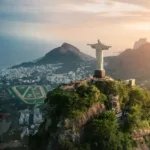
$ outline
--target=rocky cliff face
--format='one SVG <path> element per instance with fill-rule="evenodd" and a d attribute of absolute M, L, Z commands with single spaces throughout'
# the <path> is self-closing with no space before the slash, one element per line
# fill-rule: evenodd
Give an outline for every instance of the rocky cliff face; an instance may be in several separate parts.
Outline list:
<path fill-rule="evenodd" d="M 92 118 L 97 116 L 101 114 L 105 109 L 105 105 L 101 103 L 97 102 L 98 103 L 94 103 L 87 111 L 88 112 L 83 113 L 79 118 L 75 119 L 66 119 L 65 122 L 65 127 L 69 129 L 70 128 L 76 127 L 81 128 L 88 123 L 88 121 L 92 119 Z"/>
<path fill-rule="evenodd" d="M 138 142 L 138 144 L 137 148 L 134 149 L 136 150 L 149 150 L 150 149 L 148 145 L 150 144 L 148 142 L 150 138 L 150 129 L 146 128 L 148 129 L 140 129 L 134 130 L 133 134 L 132 135 L 134 140 Z"/>

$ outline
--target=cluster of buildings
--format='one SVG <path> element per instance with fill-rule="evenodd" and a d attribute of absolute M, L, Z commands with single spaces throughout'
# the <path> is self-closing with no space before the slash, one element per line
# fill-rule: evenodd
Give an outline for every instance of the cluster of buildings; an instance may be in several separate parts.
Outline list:
<path fill-rule="evenodd" d="M 8 85 L 12 83 L 14 81 L 18 82 L 22 84 L 24 83 L 28 84 L 32 84 L 38 82 L 40 82 L 42 78 L 46 76 L 46 74 L 53 74 L 57 69 L 61 68 L 61 64 L 49 64 L 45 65 L 37 66 L 27 67 L 23 67 L 7 69 L 1 71 L 0 74 L 0 83 L 1 85 L 4 81 L 5 80 Z"/>
<path fill-rule="evenodd" d="M 56 64 L 50 64 L 37 66 L 27 67 L 22 67 L 6 69 L 0 72 L 0 104 L 2 104 L 0 108 L 0 112 L 5 113 L 5 112 L 10 114 L 8 121 L 0 121 L 2 125 L 7 123 L 9 126 L 4 125 L 6 130 L 5 135 L 1 133 L 0 137 L 4 137 L 1 141 L 2 143 L 5 142 L 5 139 L 10 139 L 10 141 L 14 141 L 16 140 L 21 142 L 27 136 L 30 134 L 35 134 L 38 130 L 38 128 L 42 121 L 43 121 L 42 112 L 41 108 L 38 108 L 33 106 L 29 106 L 29 108 L 26 104 L 22 104 L 14 97 L 8 91 L 9 87 L 17 85 L 36 85 L 34 84 L 42 85 L 46 85 L 46 86 L 50 91 L 58 85 L 64 83 L 68 83 L 73 80 L 79 80 L 85 78 L 92 72 L 89 71 L 92 71 L 87 64 L 81 64 L 76 68 L 71 69 L 73 70 L 67 69 L 63 70 L 64 68 L 63 64 L 58 63 Z M 12 127 L 14 128 L 10 129 L 10 123 Z"/>
<path fill-rule="evenodd" d="M 21 133 L 20 135 L 21 139 L 26 135 L 28 136 L 30 134 L 35 134 L 37 131 L 40 124 L 42 123 L 43 119 L 41 110 L 38 108 L 34 107 L 33 110 L 26 109 L 21 111 L 20 110 L 19 124 L 21 127 Z"/>
<path fill-rule="evenodd" d="M 37 66 L 27 67 L 22 67 L 10 69 L 3 70 L 0 74 L 0 85 L 4 84 L 10 86 L 15 85 L 26 84 L 30 85 L 28 84 L 55 84 L 68 83 L 72 80 L 81 79 L 86 78 L 90 71 L 90 69 L 88 69 L 89 66 L 82 65 L 74 71 L 62 72 L 58 69 L 61 69 L 62 68 L 62 64 L 60 63 L 57 64 L 50 64 Z"/>

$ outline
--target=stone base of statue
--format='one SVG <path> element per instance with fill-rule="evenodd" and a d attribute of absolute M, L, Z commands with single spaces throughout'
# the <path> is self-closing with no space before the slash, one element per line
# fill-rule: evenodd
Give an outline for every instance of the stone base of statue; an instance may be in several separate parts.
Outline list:
<path fill-rule="evenodd" d="M 104 78 L 105 76 L 105 70 L 95 70 L 95 72 L 94 77 L 97 78 Z"/>

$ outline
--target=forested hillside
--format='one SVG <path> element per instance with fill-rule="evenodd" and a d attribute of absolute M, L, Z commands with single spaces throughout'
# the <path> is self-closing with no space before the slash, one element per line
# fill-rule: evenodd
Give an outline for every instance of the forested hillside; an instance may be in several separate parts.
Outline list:
<path fill-rule="evenodd" d="M 150 138 L 149 134 L 150 126 L 150 96 L 148 91 L 137 86 L 136 85 L 132 87 L 125 83 L 119 80 L 116 81 L 110 78 L 107 78 L 102 80 L 90 79 L 85 80 L 81 81 L 75 81 L 67 85 L 62 85 L 58 87 L 52 91 L 48 93 L 47 99 L 45 101 L 46 107 L 45 120 L 41 125 L 38 132 L 35 136 L 30 136 L 30 148 L 38 150 L 106 150 L 132 150 L 138 147 L 146 146 L 150 146 L 148 142 Z"/>

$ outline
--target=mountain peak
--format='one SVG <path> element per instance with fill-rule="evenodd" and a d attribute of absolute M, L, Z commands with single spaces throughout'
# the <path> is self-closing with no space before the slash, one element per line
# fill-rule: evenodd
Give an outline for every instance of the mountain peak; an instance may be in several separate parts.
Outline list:
<path fill-rule="evenodd" d="M 149 42 L 147 40 L 146 38 L 140 38 L 139 40 L 134 43 L 133 49 L 137 49 L 143 45 Z"/>
<path fill-rule="evenodd" d="M 63 43 L 61 47 L 72 46 L 74 46 L 70 44 L 65 42 L 66 43 Z"/>
<path fill-rule="evenodd" d="M 78 63 L 85 61 L 88 62 L 92 60 L 93 62 L 94 58 L 91 58 L 93 57 L 87 55 L 87 54 L 82 53 L 79 49 L 72 45 L 68 43 L 63 43 L 62 45 L 58 47 L 53 49 L 47 53 L 46 52 L 45 56 L 39 59 L 34 62 L 27 63 L 29 62 L 22 64 L 25 66 L 38 65 L 49 64 L 53 64 L 58 63 L 67 64 L 68 67 L 70 65 L 72 69 L 72 66 L 74 66 Z M 71 66 L 71 62 L 73 65 Z M 17 65 L 19 66 L 23 65 L 21 64 L 22 65 Z M 69 62 L 70 64 L 68 64 Z"/>
<path fill-rule="evenodd" d="M 67 52 L 71 52 L 76 53 L 76 54 L 80 52 L 81 51 L 74 46 L 68 43 L 63 43 L 61 47 L 60 48 L 60 52 L 66 53 Z"/>

